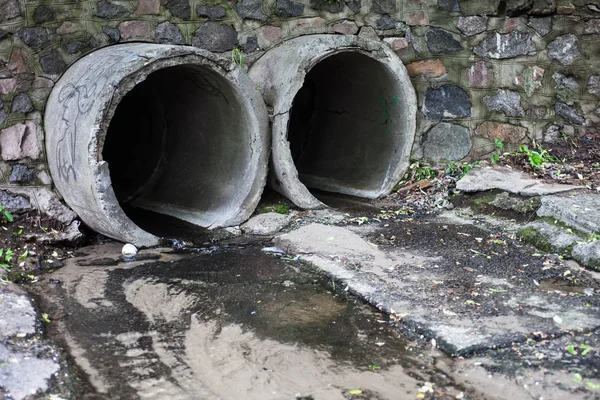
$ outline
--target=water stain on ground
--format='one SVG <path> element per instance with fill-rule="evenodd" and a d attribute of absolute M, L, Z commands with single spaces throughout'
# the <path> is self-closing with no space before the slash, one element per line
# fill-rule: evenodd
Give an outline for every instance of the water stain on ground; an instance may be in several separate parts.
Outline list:
<path fill-rule="evenodd" d="M 88 256 L 67 261 L 65 267 L 49 275 L 36 289 L 50 317 L 64 315 L 49 325 L 49 336 L 64 343 L 91 385 L 79 398 L 126 399 L 384 399 L 415 398 L 419 392 L 428 393 L 428 398 L 452 398 L 464 390 L 433 364 L 444 355 L 434 350 L 425 351 L 388 324 L 384 314 L 333 287 L 331 281 L 304 264 L 261 252 L 260 246 L 225 250 L 213 249 L 201 252 L 175 253 L 166 249 L 149 251 L 160 256 L 160 260 L 150 260 L 142 254 L 143 261 L 125 262 L 119 259 L 116 245 L 87 249 Z M 467 393 L 464 398 L 479 398 L 475 393 Z"/>

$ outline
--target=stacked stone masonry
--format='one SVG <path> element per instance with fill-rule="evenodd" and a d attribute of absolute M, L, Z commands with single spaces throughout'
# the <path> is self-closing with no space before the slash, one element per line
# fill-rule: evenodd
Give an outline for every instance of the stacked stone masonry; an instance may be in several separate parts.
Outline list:
<path fill-rule="evenodd" d="M 407 67 L 418 95 L 417 134 L 411 158 L 438 161 L 473 160 L 487 158 L 495 149 L 494 139 L 502 139 L 509 147 L 522 143 L 535 144 L 564 135 L 581 135 L 600 124 L 600 2 L 595 0 L 368 0 L 132 0 L 0 0 L 0 189 L 18 188 L 37 207 L 35 194 L 53 187 L 45 163 L 43 121 L 45 104 L 53 85 L 70 65 L 88 53 L 111 44 L 138 41 L 195 46 L 217 53 L 241 52 L 245 68 L 265 51 L 287 39 L 308 34 L 323 33 L 354 35 L 363 27 L 369 27 L 396 52 Z"/>

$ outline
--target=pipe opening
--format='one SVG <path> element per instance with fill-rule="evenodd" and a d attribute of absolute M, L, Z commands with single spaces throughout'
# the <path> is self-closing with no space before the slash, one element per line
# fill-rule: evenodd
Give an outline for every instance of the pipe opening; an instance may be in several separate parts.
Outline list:
<path fill-rule="evenodd" d="M 397 77 L 383 63 L 357 52 L 343 52 L 328 57 L 317 63 L 306 75 L 303 85 L 294 98 L 291 110 L 288 132 L 291 153 L 300 180 L 307 188 L 366 197 L 373 197 L 372 193 L 379 193 L 391 170 L 390 162 L 398 148 L 399 132 L 402 128 L 401 91 Z"/>
<path fill-rule="evenodd" d="M 233 85 L 216 72 L 198 65 L 177 65 L 155 71 L 126 94 L 119 103 L 107 129 L 102 156 L 109 166 L 112 185 L 119 204 L 132 221 L 152 233 L 160 235 L 160 224 L 148 224 L 149 212 L 161 214 L 160 219 L 170 216 L 193 224 L 208 227 L 227 219 L 232 212 L 240 212 L 235 206 L 243 201 L 249 190 L 242 189 L 252 183 L 246 177 L 251 160 L 251 135 L 247 134 L 247 113 Z"/>

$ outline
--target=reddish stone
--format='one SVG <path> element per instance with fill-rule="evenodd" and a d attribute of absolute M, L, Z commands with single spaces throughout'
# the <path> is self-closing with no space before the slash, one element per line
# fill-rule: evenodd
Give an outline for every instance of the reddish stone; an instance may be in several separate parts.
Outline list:
<path fill-rule="evenodd" d="M 27 121 L 24 123 L 20 123 L 7 128 L 0 131 L 0 140 L 1 156 L 4 161 L 18 160 L 24 158 L 38 159 L 40 155 L 40 150 L 37 137 L 37 127 L 33 121 Z"/>
<path fill-rule="evenodd" d="M 407 24 L 411 26 L 424 25 L 428 25 L 429 23 L 429 19 L 427 14 L 423 11 L 416 11 L 414 12 L 409 12 L 407 15 Z"/>
<path fill-rule="evenodd" d="M 25 55 L 23 51 L 15 48 L 12 52 L 10 58 L 7 68 L 14 74 L 20 74 L 27 73 L 31 71 L 26 59 Z"/>
<path fill-rule="evenodd" d="M 357 33 L 358 31 L 358 27 L 355 22 L 346 20 L 334 25 L 333 24 L 332 30 L 333 28 L 333 32 L 342 34 L 347 35 L 353 35 Z"/>
<path fill-rule="evenodd" d="M 290 27 L 290 31 L 297 34 L 302 33 L 309 32 L 321 27 L 325 24 L 326 20 L 320 17 L 313 17 L 311 18 L 304 18 L 298 19 L 291 21 Z"/>
<path fill-rule="evenodd" d="M 528 132 L 527 128 L 515 125 L 493 122 L 484 122 L 476 129 L 475 134 L 486 137 L 492 140 L 500 139 L 506 143 L 522 143 L 527 137 Z"/>
<path fill-rule="evenodd" d="M 35 89 L 39 89 L 52 88 L 54 85 L 54 81 L 48 78 L 44 77 L 36 77 L 33 82 L 32 87 Z"/>
<path fill-rule="evenodd" d="M 389 44 L 393 51 L 399 51 L 404 49 L 408 47 L 408 43 L 407 39 L 400 37 L 388 37 L 383 39 L 383 41 Z"/>
<path fill-rule="evenodd" d="M 492 86 L 494 82 L 494 75 L 492 67 L 488 65 L 485 61 L 479 61 L 474 64 L 469 68 L 466 69 L 466 76 L 467 80 L 472 87 L 483 88 L 488 88 Z"/>
<path fill-rule="evenodd" d="M 59 35 L 65 35 L 77 32 L 81 29 L 81 25 L 68 21 L 66 21 L 63 23 L 57 28 L 56 33 Z"/>
<path fill-rule="evenodd" d="M 136 14 L 141 15 L 155 14 L 159 14 L 160 12 L 160 0 L 138 0 L 138 6 L 136 10 Z"/>
<path fill-rule="evenodd" d="M 504 24 L 504 29 L 505 33 L 509 33 L 513 31 L 517 28 L 519 24 L 519 20 L 516 18 L 509 18 Z"/>
<path fill-rule="evenodd" d="M 18 84 L 18 83 L 17 79 L 13 78 L 9 78 L 7 79 L 0 79 L 0 95 L 4 95 L 8 94 L 12 92 L 17 88 Z"/>
<path fill-rule="evenodd" d="M 442 76 L 446 74 L 446 70 L 443 64 L 440 60 L 425 60 L 423 61 L 416 61 L 406 65 L 408 72 L 409 76 L 413 77 L 420 76 L 424 76 L 430 78 L 436 78 Z"/>
<path fill-rule="evenodd" d="M 259 41 L 260 48 L 268 48 L 281 41 L 283 36 L 283 32 L 281 28 L 273 26 L 263 26 L 257 30 L 257 37 Z"/>
<path fill-rule="evenodd" d="M 119 29 L 121 36 L 121 38 L 126 40 L 132 38 L 139 38 L 154 39 L 154 30 L 150 24 L 146 22 L 142 21 L 126 21 L 119 24 Z"/>
<path fill-rule="evenodd" d="M 568 4 L 566 5 L 558 5 L 556 9 L 557 14 L 562 15 L 568 15 L 572 14 L 575 10 L 575 6 L 571 5 L 573 4 Z"/>

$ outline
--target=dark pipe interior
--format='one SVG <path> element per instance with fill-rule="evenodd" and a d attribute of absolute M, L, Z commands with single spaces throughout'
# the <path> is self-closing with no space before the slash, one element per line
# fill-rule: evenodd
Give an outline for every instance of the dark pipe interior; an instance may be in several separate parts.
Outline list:
<path fill-rule="evenodd" d="M 307 75 L 302 87 L 294 98 L 288 130 L 288 138 L 293 159 L 301 180 L 307 187 L 349 194 L 353 194 L 353 190 L 377 190 L 381 185 L 389 169 L 389 160 L 395 150 L 395 134 L 399 103 L 396 79 L 385 65 L 365 55 L 354 52 L 345 52 L 328 57 L 313 67 Z"/>
<path fill-rule="evenodd" d="M 242 108 L 230 83 L 215 72 L 196 66 L 183 65 L 162 69 L 151 74 L 142 82 L 133 88 L 120 102 L 110 123 L 106 136 L 102 156 L 108 162 L 113 188 L 121 206 L 132 220 L 144 229 L 147 224 L 148 211 L 169 215 L 192 223 L 203 217 L 208 223 L 221 213 L 227 212 L 228 201 L 238 196 L 238 182 L 243 179 L 249 156 L 245 150 L 247 138 Z M 149 232 L 161 234 L 151 227 Z"/>

